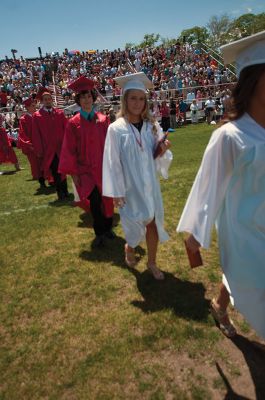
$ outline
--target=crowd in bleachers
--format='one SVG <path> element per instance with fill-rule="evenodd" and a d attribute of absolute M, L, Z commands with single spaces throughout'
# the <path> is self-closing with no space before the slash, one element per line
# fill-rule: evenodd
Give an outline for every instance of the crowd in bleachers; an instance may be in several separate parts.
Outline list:
<path fill-rule="evenodd" d="M 143 71 L 153 83 L 154 89 L 149 95 L 154 115 L 159 118 L 163 118 L 163 108 L 165 104 L 169 109 L 169 119 L 177 126 L 186 120 L 186 112 L 190 112 L 190 106 L 195 99 L 198 110 L 198 119 L 202 114 L 205 102 L 210 96 L 215 99 L 216 107 L 220 116 L 224 113 L 225 103 L 230 94 L 231 86 L 235 80 L 234 74 L 227 68 L 218 62 L 198 46 L 194 46 L 184 43 L 177 42 L 169 47 L 162 46 L 141 48 L 81 52 L 65 50 L 61 55 L 57 53 L 33 59 L 10 59 L 0 62 L 0 112 L 6 112 L 6 128 L 17 127 L 17 121 L 23 112 L 22 100 L 36 93 L 39 87 L 53 85 L 56 91 L 59 107 L 67 107 L 74 103 L 74 95 L 67 89 L 69 82 L 82 75 L 86 75 L 94 80 L 102 102 L 114 108 L 119 104 L 120 90 L 112 78 L 129 73 Z M 172 103 L 170 106 L 170 99 L 174 99 L 176 112 L 172 111 Z M 190 117 L 192 123 L 197 120 L 192 118 L 191 112 Z M 175 113 L 177 118 L 171 117 Z"/>

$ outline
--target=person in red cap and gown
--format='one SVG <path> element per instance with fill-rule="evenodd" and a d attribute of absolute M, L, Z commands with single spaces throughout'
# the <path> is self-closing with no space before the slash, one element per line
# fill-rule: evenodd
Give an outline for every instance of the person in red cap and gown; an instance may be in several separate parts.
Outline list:
<path fill-rule="evenodd" d="M 18 146 L 27 157 L 31 167 L 32 178 L 39 181 L 41 187 L 45 187 L 45 180 L 43 176 L 43 173 L 41 169 L 41 159 L 37 157 L 34 151 L 32 141 L 32 117 L 36 109 L 36 102 L 33 98 L 29 98 L 23 101 L 23 105 L 25 106 L 27 112 L 20 118 L 19 123 L 19 131 Z"/>
<path fill-rule="evenodd" d="M 20 171 L 21 169 L 16 155 L 8 138 L 8 136 L 6 130 L 2 126 L 4 119 L 2 115 L 0 113 L 0 164 L 5 163 L 13 163 L 17 171 Z"/>
<path fill-rule="evenodd" d="M 41 109 L 33 114 L 32 123 L 32 140 L 34 151 L 38 158 L 42 160 L 42 164 L 41 168 L 44 173 L 44 178 L 48 178 L 51 172 L 53 177 L 58 197 L 59 200 L 63 200 L 69 196 L 66 178 L 58 172 L 58 168 L 60 157 L 62 144 L 67 120 L 62 110 L 54 108 L 51 93 L 45 88 L 41 88 L 36 97 L 43 103 Z"/>
<path fill-rule="evenodd" d="M 81 76 L 69 85 L 69 89 L 73 90 L 76 94 L 75 102 L 81 107 L 80 112 L 70 119 L 67 125 L 60 159 L 59 170 L 62 173 L 71 175 L 77 190 L 80 200 L 89 200 L 90 204 L 90 209 L 93 219 L 93 226 L 96 237 L 93 243 L 93 247 L 99 247 L 104 245 L 105 237 L 112 239 L 116 236 L 112 230 L 113 199 L 102 196 L 102 174 L 103 156 L 105 141 L 108 125 L 108 118 L 103 114 L 94 110 L 94 103 L 97 97 L 93 81 L 83 76 Z"/>

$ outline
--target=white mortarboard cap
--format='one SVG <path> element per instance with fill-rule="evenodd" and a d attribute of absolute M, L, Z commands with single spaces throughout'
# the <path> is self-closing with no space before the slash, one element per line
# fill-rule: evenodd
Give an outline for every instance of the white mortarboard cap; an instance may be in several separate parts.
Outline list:
<path fill-rule="evenodd" d="M 147 89 L 151 89 L 153 88 L 153 84 L 143 72 L 138 72 L 140 73 L 136 73 L 122 76 L 114 78 L 114 79 L 119 86 L 123 89 L 123 93 L 130 89 L 140 90 L 146 92 Z"/>
<path fill-rule="evenodd" d="M 238 77 L 243 68 L 248 66 L 265 63 L 265 30 L 256 34 L 250 36 L 230 43 L 222 46 L 220 48 L 223 53 L 224 61 L 225 64 L 229 64 L 235 61 L 236 66 L 236 70 Z"/>

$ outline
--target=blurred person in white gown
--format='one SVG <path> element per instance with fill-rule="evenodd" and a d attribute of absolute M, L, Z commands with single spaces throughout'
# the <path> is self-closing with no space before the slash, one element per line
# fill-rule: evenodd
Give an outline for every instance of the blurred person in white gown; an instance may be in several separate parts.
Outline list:
<path fill-rule="evenodd" d="M 238 309 L 261 337 L 265 338 L 265 111 L 265 31 L 259 33 L 226 45 L 222 46 L 225 62 L 230 63 L 236 60 L 236 68 L 239 79 L 232 95 L 232 109 L 229 115 L 229 121 L 215 130 L 205 151 L 201 165 L 195 180 L 177 228 L 179 232 L 190 232 L 187 242 L 188 249 L 194 254 L 200 247 L 209 248 L 212 227 L 216 222 L 223 278 L 219 294 L 211 303 L 211 311 L 221 330 L 228 337 L 236 336 L 236 330 L 227 313 L 229 301 Z"/>

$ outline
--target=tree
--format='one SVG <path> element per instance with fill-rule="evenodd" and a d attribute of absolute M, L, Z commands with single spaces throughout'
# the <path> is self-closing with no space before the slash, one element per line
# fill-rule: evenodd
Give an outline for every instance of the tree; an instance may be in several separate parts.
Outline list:
<path fill-rule="evenodd" d="M 169 47 L 175 45 L 177 41 L 177 39 L 173 38 L 164 37 L 160 37 L 161 44 L 165 47 Z"/>
<path fill-rule="evenodd" d="M 155 43 L 159 42 L 160 36 L 161 35 L 152 33 L 153 34 L 146 34 L 145 33 L 143 41 L 138 45 L 142 48 L 147 47 L 154 47 Z"/>
<path fill-rule="evenodd" d="M 261 14 L 256 15 L 255 21 L 255 25 L 254 32 L 257 33 L 263 30 L 265 30 L 265 13 L 261 13 Z"/>
<path fill-rule="evenodd" d="M 125 49 L 127 49 L 137 47 L 135 43 L 129 42 L 127 43 L 125 43 Z"/>
<path fill-rule="evenodd" d="M 230 18 L 227 14 L 224 14 L 220 16 L 212 16 L 206 26 L 208 30 L 209 34 L 207 42 L 208 42 L 209 46 L 215 49 L 219 48 L 220 46 L 221 45 L 227 43 L 227 33 L 229 32 L 231 25 L 232 22 Z"/>
<path fill-rule="evenodd" d="M 247 13 L 249 14 L 244 14 L 239 17 L 232 22 L 228 33 L 227 41 L 231 41 L 239 39 L 250 35 L 254 33 L 255 31 L 255 24 L 256 16 L 251 13 Z"/>
<path fill-rule="evenodd" d="M 257 14 L 247 13 L 249 14 L 244 14 L 237 18 L 232 21 L 229 29 L 226 35 L 224 35 L 225 39 L 226 39 L 226 43 L 246 37 L 259 32 L 265 29 L 265 13 Z"/>
<path fill-rule="evenodd" d="M 208 37 L 208 33 L 206 28 L 204 27 L 195 26 L 195 27 L 188 29 L 182 31 L 180 35 L 180 40 L 182 40 L 183 42 L 184 37 L 186 41 L 191 44 L 192 43 L 196 42 L 197 43 L 205 42 L 206 41 Z"/>

